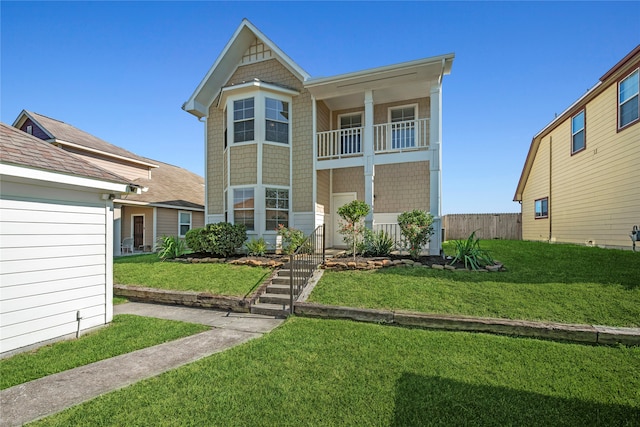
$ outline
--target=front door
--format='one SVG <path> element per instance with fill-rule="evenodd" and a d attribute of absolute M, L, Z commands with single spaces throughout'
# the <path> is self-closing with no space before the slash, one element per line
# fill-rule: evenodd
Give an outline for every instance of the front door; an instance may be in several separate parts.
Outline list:
<path fill-rule="evenodd" d="M 332 216 L 333 232 L 332 236 L 333 247 L 338 247 L 342 248 L 346 247 L 343 237 L 343 235 L 339 233 L 341 217 L 337 213 L 338 208 L 356 199 L 358 193 L 352 192 L 354 193 L 334 193 L 332 197 Z"/>
<path fill-rule="evenodd" d="M 137 216 L 133 216 L 133 229 L 134 247 L 135 249 L 139 248 L 144 245 L 144 216 L 140 215 L 135 215 Z"/>

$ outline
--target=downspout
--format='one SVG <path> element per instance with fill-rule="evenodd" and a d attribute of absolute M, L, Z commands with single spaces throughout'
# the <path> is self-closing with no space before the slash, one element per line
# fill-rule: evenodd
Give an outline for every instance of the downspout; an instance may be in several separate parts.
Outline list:
<path fill-rule="evenodd" d="M 208 189 L 207 172 L 207 154 L 208 150 L 207 135 L 207 117 L 197 118 L 199 122 L 204 124 L 204 181 L 205 185 L 204 196 L 204 222 L 205 226 L 207 224 L 208 208 L 208 194 L 207 187 Z"/>
<path fill-rule="evenodd" d="M 549 228 L 549 237 L 548 241 L 551 242 L 552 236 L 552 217 L 551 213 L 552 199 L 552 136 L 550 136 L 549 149 L 549 187 L 548 204 L 547 208 L 548 212 Z"/>

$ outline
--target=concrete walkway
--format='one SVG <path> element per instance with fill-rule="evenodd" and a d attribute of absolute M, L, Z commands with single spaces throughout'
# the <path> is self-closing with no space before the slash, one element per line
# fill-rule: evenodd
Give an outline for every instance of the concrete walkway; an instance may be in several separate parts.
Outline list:
<path fill-rule="evenodd" d="M 0 391 L 0 426 L 16 426 L 48 416 L 111 391 L 119 389 L 197 360 L 261 336 L 281 324 L 283 320 L 267 316 L 241 313 L 230 313 L 218 311 L 184 307 L 175 307 L 131 302 L 114 307 L 114 314 L 130 314 L 196 323 L 212 326 L 212 330 L 76 368 Z"/>

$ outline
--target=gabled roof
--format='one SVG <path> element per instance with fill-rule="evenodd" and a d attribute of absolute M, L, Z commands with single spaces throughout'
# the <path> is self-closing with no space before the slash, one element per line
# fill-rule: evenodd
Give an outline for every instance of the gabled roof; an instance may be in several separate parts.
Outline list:
<path fill-rule="evenodd" d="M 42 130 L 42 131 L 50 137 L 47 141 L 91 152 L 105 156 L 135 163 L 148 167 L 156 167 L 154 164 L 150 163 L 145 159 L 127 150 L 109 143 L 95 136 L 64 122 L 36 113 L 25 110 L 23 110 L 14 122 L 13 126 L 19 128 L 28 118 Z"/>
<path fill-rule="evenodd" d="M 0 162 L 7 164 L 83 177 L 92 178 L 117 183 L 126 184 L 130 182 L 125 178 L 101 168 L 36 137 L 28 134 L 14 127 L 0 123 Z"/>
<path fill-rule="evenodd" d="M 522 201 L 523 192 L 530 173 L 540 144 L 543 138 L 553 131 L 557 127 L 582 109 L 589 102 L 599 95 L 612 84 L 615 84 L 620 77 L 632 66 L 637 66 L 640 59 L 640 45 L 637 45 L 634 49 L 602 76 L 598 82 L 581 97 L 542 129 L 540 132 L 533 137 L 514 196 L 514 201 Z"/>
<path fill-rule="evenodd" d="M 124 203 L 131 202 L 153 206 L 184 208 L 199 210 L 204 210 L 204 180 L 201 176 L 180 167 L 157 161 L 150 159 L 146 160 L 157 164 L 158 168 L 153 171 L 151 179 L 146 179 L 142 178 L 134 180 L 135 183 L 143 187 L 148 187 L 147 191 L 140 194 L 131 194 L 119 202 Z"/>
<path fill-rule="evenodd" d="M 302 81 L 308 80 L 309 75 L 264 34 L 245 18 L 235 32 L 204 78 L 187 101 L 183 104 L 182 109 L 200 118 L 206 116 L 208 107 L 241 63 L 243 56 L 256 38 L 262 42 L 289 71 Z"/>

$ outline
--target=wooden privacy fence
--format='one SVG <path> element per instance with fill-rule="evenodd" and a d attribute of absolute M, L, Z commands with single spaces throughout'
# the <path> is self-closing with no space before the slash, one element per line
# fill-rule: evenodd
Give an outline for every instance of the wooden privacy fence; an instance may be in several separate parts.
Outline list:
<path fill-rule="evenodd" d="M 474 231 L 476 231 L 476 237 L 483 239 L 495 239 L 518 240 L 522 240 L 522 222 L 521 213 L 497 213 L 495 214 L 452 214 L 443 216 L 443 226 L 445 233 L 445 240 L 453 240 L 466 239 Z"/>

